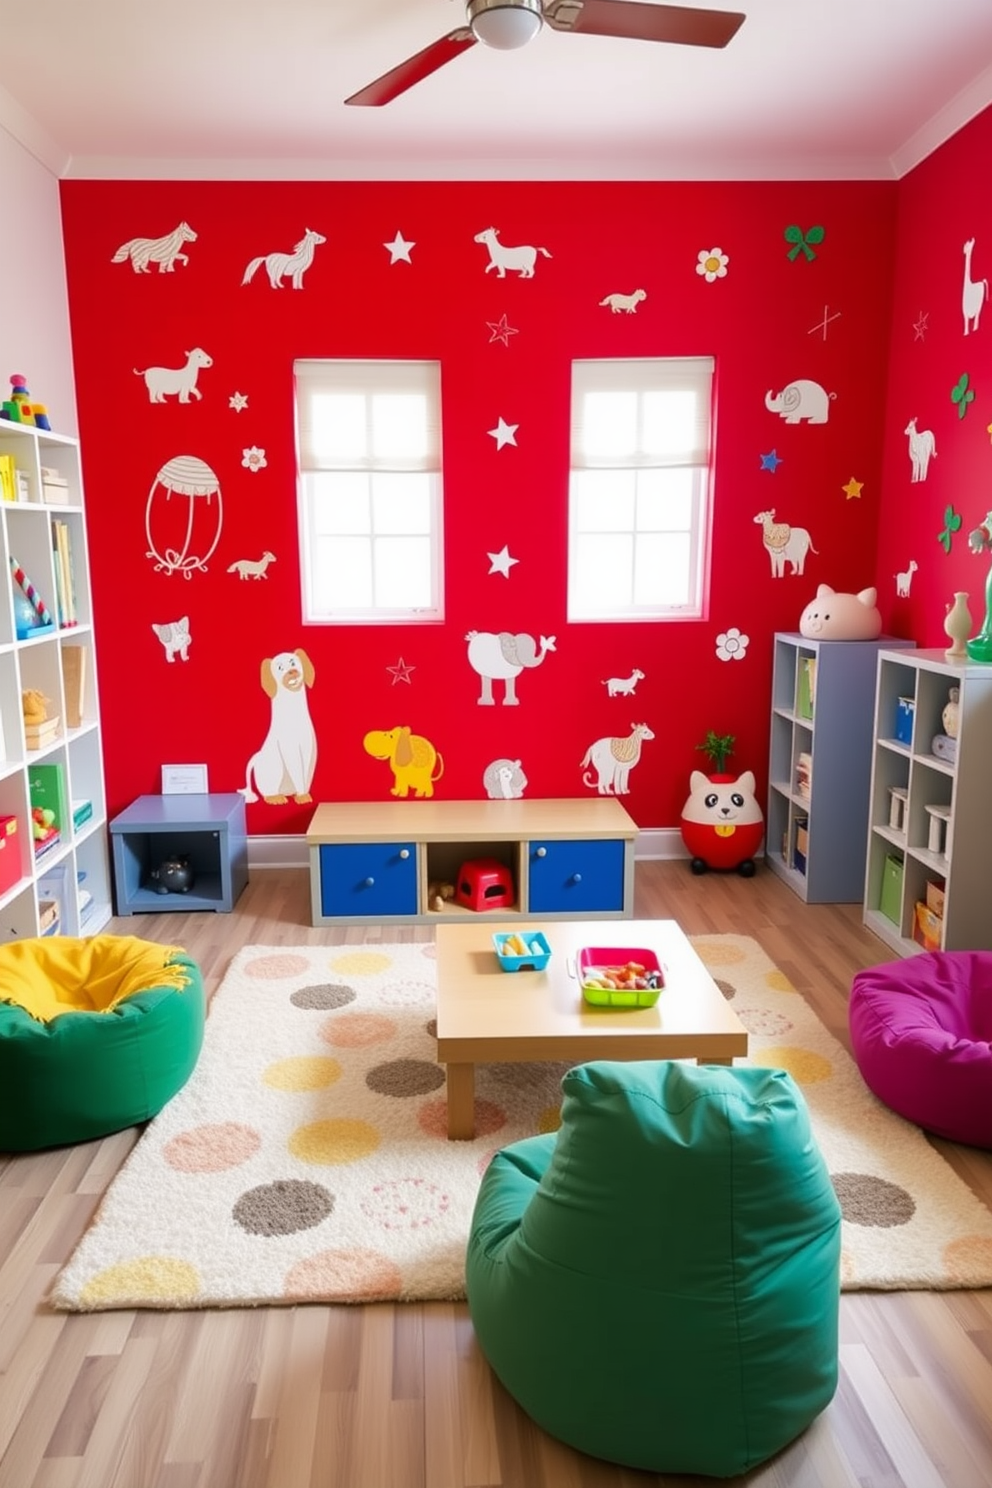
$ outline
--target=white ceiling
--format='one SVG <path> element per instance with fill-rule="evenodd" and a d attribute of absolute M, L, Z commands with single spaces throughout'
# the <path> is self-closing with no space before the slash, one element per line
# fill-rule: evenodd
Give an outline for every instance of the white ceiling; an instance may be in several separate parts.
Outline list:
<path fill-rule="evenodd" d="M 715 50 L 543 31 L 526 49 L 505 54 L 476 45 L 385 108 L 345 107 L 344 98 L 465 21 L 462 0 L 29 0 L 6 8 L 0 27 L 0 123 L 60 176 L 117 178 L 408 179 L 802 179 L 898 177 L 992 99 L 992 0 L 707 0 L 711 7 L 744 10 L 748 19 L 726 49 Z"/>

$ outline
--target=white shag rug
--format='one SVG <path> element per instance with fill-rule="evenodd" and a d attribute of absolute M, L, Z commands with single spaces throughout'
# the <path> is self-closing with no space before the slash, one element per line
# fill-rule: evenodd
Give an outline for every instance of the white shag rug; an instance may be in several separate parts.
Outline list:
<path fill-rule="evenodd" d="M 210 1007 L 203 1052 L 188 1083 L 148 1126 L 55 1285 L 52 1300 L 58 1309 L 166 1308 L 458 1298 L 464 1296 L 464 1254 L 478 1184 L 494 1150 L 519 1138 L 556 1127 L 562 1065 L 485 1066 L 476 1070 L 477 1136 L 472 1142 L 448 1142 L 443 1068 L 436 1063 L 434 1028 L 435 959 L 432 943 L 359 947 L 245 948 L 235 957 Z M 846 1290 L 978 1287 L 992 1285 L 992 1215 L 914 1127 L 886 1109 L 866 1088 L 853 1061 L 755 942 L 746 936 L 695 936 L 693 944 L 750 1032 L 751 1062 L 787 1068 L 802 1090 L 844 1211 L 842 1284 Z"/>

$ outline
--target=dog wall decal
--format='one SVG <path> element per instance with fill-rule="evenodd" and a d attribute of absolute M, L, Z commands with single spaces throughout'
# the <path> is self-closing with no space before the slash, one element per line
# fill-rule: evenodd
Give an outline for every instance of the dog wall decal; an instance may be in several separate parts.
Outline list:
<path fill-rule="evenodd" d="M 261 686 L 270 700 L 270 726 L 262 746 L 248 761 L 245 786 L 239 790 L 247 802 L 255 802 L 260 798 L 268 804 L 282 804 L 291 798 L 300 805 L 312 801 L 310 790 L 317 758 L 316 734 L 310 717 L 307 691 L 314 683 L 314 668 L 305 651 L 298 649 L 264 659 L 261 664 Z"/>

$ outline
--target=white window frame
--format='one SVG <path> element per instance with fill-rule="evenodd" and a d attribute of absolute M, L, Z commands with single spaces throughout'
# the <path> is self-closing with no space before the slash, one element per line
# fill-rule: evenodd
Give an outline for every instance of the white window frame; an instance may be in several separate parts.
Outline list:
<path fill-rule="evenodd" d="M 301 359 L 294 363 L 298 484 L 298 524 L 303 624 L 357 624 L 436 623 L 444 620 L 443 509 L 440 418 L 441 414 L 440 363 L 433 361 Z M 381 563 L 385 544 L 403 533 L 376 531 L 375 481 L 377 476 L 413 474 L 426 479 L 429 531 L 406 534 L 427 541 L 427 602 L 417 606 L 392 604 L 385 595 L 376 593 L 377 553 Z M 333 595 L 321 591 L 315 556 L 318 544 L 335 541 L 333 536 L 317 532 L 316 506 L 322 477 L 337 473 L 369 484 L 368 528 L 348 534 L 348 541 L 366 543 L 373 591 L 369 605 L 336 604 Z M 382 454 L 372 447 L 373 402 L 378 395 L 412 394 L 425 396 L 427 405 L 423 447 L 411 453 Z M 346 394 L 364 402 L 367 435 L 364 452 L 335 456 L 322 447 L 314 399 L 328 393 Z"/>
<path fill-rule="evenodd" d="M 703 357 L 576 360 L 572 362 L 571 445 L 568 514 L 568 587 L 567 616 L 569 623 L 705 619 L 711 500 L 711 446 L 714 357 Z M 646 472 L 645 485 L 653 472 L 682 469 L 688 473 L 688 508 L 673 530 L 687 546 L 684 602 L 635 601 L 638 539 L 643 566 L 646 549 L 662 540 L 666 529 L 658 525 L 658 512 L 642 518 L 636 493 L 639 473 Z M 632 395 L 636 400 L 636 432 L 628 447 L 601 454 L 589 448 L 586 437 L 587 397 L 594 393 Z M 692 393 L 694 412 L 685 424 L 685 436 L 659 453 L 645 434 L 645 394 Z M 627 540 L 629 568 L 626 593 L 622 583 L 594 585 L 589 580 L 591 540 L 615 545 Z M 618 491 L 623 488 L 624 502 L 602 498 L 602 531 L 589 521 L 590 500 L 580 501 L 582 477 L 588 471 L 616 472 Z M 629 521 L 616 515 L 624 506 L 629 508 Z M 585 574 L 579 550 L 586 555 Z"/>

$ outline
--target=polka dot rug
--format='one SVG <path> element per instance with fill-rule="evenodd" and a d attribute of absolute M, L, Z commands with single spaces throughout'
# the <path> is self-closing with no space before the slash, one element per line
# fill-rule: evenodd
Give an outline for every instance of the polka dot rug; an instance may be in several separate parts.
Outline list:
<path fill-rule="evenodd" d="M 431 944 L 246 949 L 236 955 L 210 1007 L 203 1052 L 190 1081 L 148 1126 L 56 1284 L 51 1299 L 58 1309 L 168 1308 L 458 1298 L 464 1296 L 464 1254 L 477 1187 L 494 1150 L 524 1136 L 556 1129 L 562 1065 L 485 1066 L 476 1071 L 476 1139 L 448 1142 L 443 1068 L 437 1064 L 434 1036 L 435 951 Z M 749 1031 L 752 1062 L 786 1068 L 802 1089 L 844 1213 L 842 1284 L 846 1290 L 977 1287 L 992 1285 L 992 1216 L 918 1131 L 879 1103 L 864 1085 L 854 1063 L 756 943 L 746 936 L 696 936 L 694 946 Z"/>

